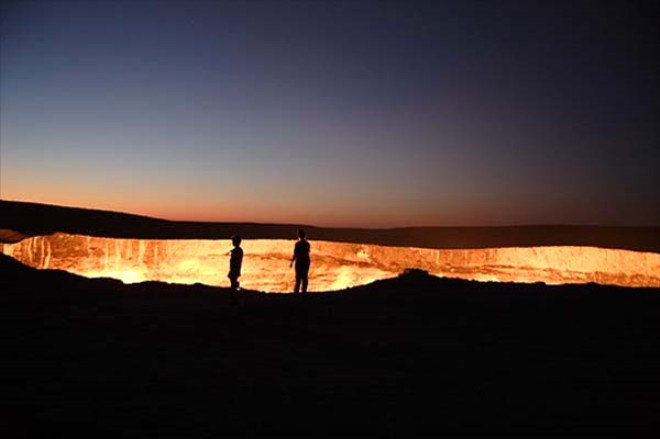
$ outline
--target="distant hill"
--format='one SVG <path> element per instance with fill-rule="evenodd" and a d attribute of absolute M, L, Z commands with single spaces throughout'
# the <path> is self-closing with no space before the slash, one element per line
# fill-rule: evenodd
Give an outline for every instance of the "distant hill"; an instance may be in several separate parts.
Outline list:
<path fill-rule="evenodd" d="M 172 221 L 124 213 L 13 201 L 0 201 L 0 229 L 7 229 L 26 235 L 42 235 L 60 232 L 106 237 L 153 239 L 226 239 L 237 232 L 247 239 L 293 239 L 298 228 L 303 227 L 307 230 L 309 239 L 382 245 L 445 249 L 546 246 L 566 245 L 624 249 L 660 253 L 660 227 L 620 227 L 553 225 L 489 227 L 414 227 L 383 229 L 330 228 L 296 224 L 222 223 Z M 13 234 L 14 240 L 21 235 Z"/>

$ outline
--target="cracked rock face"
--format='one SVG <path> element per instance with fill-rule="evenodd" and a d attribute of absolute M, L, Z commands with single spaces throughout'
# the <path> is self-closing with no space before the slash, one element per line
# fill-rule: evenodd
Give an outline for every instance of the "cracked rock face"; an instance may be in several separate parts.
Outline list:
<path fill-rule="evenodd" d="M 634 251 L 571 246 L 445 250 L 340 243 L 312 240 L 312 262 L 310 272 L 310 291 L 338 290 L 396 276 L 408 268 L 418 268 L 435 275 L 481 281 L 524 282 L 541 282 L 556 284 L 593 282 L 603 284 L 642 287 L 660 287 L 660 254 Z M 54 235 L 31 237 L 12 244 L 0 244 L 2 252 L 32 267 L 64 270 L 89 277 L 112 277 L 128 283 L 148 280 L 181 283 L 199 283 L 228 287 L 229 252 L 232 247 L 230 240 L 159 240 L 103 238 L 59 233 Z M 241 245 L 245 253 L 242 270 L 241 286 L 246 289 L 274 292 L 287 292 L 293 289 L 294 272 L 289 266 L 295 240 L 246 240 Z"/>

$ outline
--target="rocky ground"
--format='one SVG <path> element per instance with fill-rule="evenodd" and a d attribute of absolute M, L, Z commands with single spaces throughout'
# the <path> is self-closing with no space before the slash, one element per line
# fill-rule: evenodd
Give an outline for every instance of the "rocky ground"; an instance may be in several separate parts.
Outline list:
<path fill-rule="evenodd" d="M 341 435 L 406 437 L 417 434 L 588 434 L 593 435 L 634 434 L 654 436 L 660 428 L 660 291 L 587 285 L 555 287 L 471 282 L 432 278 L 418 272 L 339 293 L 312 294 L 306 297 L 244 292 L 235 307 L 230 304 L 228 290 L 197 285 L 185 286 L 151 283 L 127 285 L 109 279 L 90 280 L 59 271 L 36 271 L 0 254 L 0 321 L 2 325 L 0 433 L 2 437 L 55 437 L 73 434 L 154 437 L 193 437 L 217 435 Z"/>

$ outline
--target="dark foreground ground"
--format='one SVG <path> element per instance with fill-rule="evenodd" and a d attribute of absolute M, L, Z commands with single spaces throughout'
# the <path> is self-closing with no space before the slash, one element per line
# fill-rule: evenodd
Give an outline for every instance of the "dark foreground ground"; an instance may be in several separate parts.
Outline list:
<path fill-rule="evenodd" d="M 340 293 L 313 294 L 306 297 L 245 293 L 238 306 L 230 306 L 228 292 L 217 288 L 149 283 L 127 286 L 112 280 L 89 280 L 61 272 L 31 270 L 0 254 L 1 388 L 0 437 L 67 437 L 76 432 L 93 436 L 188 437 L 231 435 L 370 435 L 406 437 L 417 434 L 572 434 L 657 436 L 660 425 L 660 291 L 593 286 L 546 287 L 541 285 L 486 284 L 433 278 L 417 273 Z"/>

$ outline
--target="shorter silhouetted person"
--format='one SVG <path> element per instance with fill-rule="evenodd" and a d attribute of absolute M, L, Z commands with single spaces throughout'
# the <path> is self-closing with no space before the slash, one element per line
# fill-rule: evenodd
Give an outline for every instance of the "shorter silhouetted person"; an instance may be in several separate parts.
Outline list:
<path fill-rule="evenodd" d="M 231 237 L 234 248 L 230 252 L 230 266 L 228 276 L 231 282 L 232 298 L 232 302 L 235 302 L 235 295 L 240 289 L 239 277 L 241 276 L 241 270 L 243 255 L 243 251 L 240 246 L 242 239 L 238 234 Z"/>
<path fill-rule="evenodd" d="M 293 255 L 290 266 L 292 267 L 295 262 L 295 270 L 296 276 L 294 293 L 299 294 L 301 284 L 302 282 L 302 293 L 306 293 L 308 285 L 308 276 L 310 265 L 310 245 L 306 238 L 306 234 L 303 229 L 299 229 L 297 234 L 299 238 L 295 245 Z"/>

